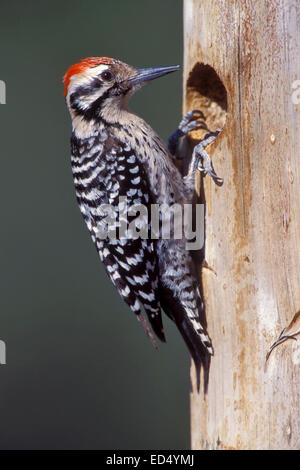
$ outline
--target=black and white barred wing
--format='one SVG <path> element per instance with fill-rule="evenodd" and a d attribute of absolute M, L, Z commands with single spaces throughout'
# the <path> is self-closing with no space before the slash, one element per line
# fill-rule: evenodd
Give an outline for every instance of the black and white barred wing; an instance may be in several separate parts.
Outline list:
<path fill-rule="evenodd" d="M 154 255 L 146 240 L 137 239 L 139 240 L 128 240 L 123 244 L 122 240 L 115 243 L 104 241 L 103 258 L 103 262 L 111 279 L 126 302 L 139 317 L 141 313 L 141 307 L 143 306 L 153 329 L 157 336 L 163 341 L 165 341 L 162 324 L 160 304 L 158 299 L 157 290 L 158 281 L 157 278 L 157 268 Z M 147 334 L 151 337 L 148 330 L 146 330 Z"/>
<path fill-rule="evenodd" d="M 118 169 L 119 191 L 120 196 L 118 206 L 118 236 L 104 241 L 102 253 L 105 266 L 112 280 L 127 303 L 137 315 L 141 315 L 141 306 L 143 306 L 154 331 L 161 340 L 165 341 L 163 330 L 159 297 L 157 293 L 158 285 L 158 265 L 154 245 L 150 238 L 149 213 L 148 207 L 149 203 L 148 184 L 142 169 L 132 154 L 127 159 L 126 166 L 119 165 Z M 115 203 L 114 196 L 110 194 L 110 202 Z M 127 225 L 127 231 L 123 232 Z"/>
<path fill-rule="evenodd" d="M 125 301 L 138 316 L 149 337 L 153 340 L 150 332 L 141 314 L 141 309 L 143 306 L 154 332 L 161 340 L 165 341 L 162 323 L 159 297 L 157 293 L 158 285 L 158 263 L 155 247 L 149 236 L 150 197 L 148 182 L 142 166 L 133 152 L 127 147 L 120 144 L 107 153 L 102 154 L 96 170 L 97 178 L 90 181 L 90 196 L 80 194 L 80 207 L 98 252 L 112 281 Z M 96 205 L 91 194 L 97 195 Z M 98 204 L 101 197 L 102 204 Z M 109 236 L 105 236 L 105 229 Z M 104 171 L 99 171 L 100 166 Z"/>

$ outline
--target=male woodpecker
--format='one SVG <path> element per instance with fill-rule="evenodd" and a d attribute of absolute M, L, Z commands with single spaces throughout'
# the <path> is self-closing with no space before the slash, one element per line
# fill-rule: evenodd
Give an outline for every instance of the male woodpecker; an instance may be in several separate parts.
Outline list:
<path fill-rule="evenodd" d="M 219 132 L 209 133 L 195 149 L 187 176 L 182 177 L 174 162 L 172 152 L 175 140 L 197 126 L 197 112 L 188 113 L 169 142 L 169 149 L 150 126 L 128 108 L 128 99 L 143 85 L 151 80 L 177 70 L 178 66 L 160 67 L 137 69 L 118 60 L 105 57 L 86 58 L 69 68 L 64 77 L 66 102 L 72 119 L 71 158 L 77 201 L 99 255 L 109 276 L 123 298 L 141 322 L 146 332 L 155 345 L 154 339 L 142 312 L 142 306 L 154 331 L 160 341 L 165 341 L 161 315 L 161 309 L 175 322 L 188 347 L 197 369 L 199 382 L 199 370 L 203 360 L 213 354 L 211 341 L 204 327 L 200 322 L 199 315 L 203 308 L 194 267 L 190 252 L 186 248 L 186 238 L 179 239 L 105 238 L 99 236 L 99 225 L 104 218 L 103 204 L 109 204 L 118 210 L 119 196 L 126 196 L 128 205 L 141 204 L 150 208 L 151 204 L 183 205 L 192 202 L 194 186 L 194 176 L 197 169 L 210 174 L 217 182 L 221 181 L 214 173 L 208 156 L 204 150 L 205 146 L 213 140 Z"/>

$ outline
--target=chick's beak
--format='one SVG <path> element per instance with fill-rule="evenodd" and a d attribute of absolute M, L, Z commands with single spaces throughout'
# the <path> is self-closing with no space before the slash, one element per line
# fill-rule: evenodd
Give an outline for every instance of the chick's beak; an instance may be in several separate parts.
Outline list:
<path fill-rule="evenodd" d="M 135 85 L 141 83 L 152 80 L 159 77 L 178 70 L 181 67 L 178 65 L 176 66 L 172 66 L 154 67 L 137 69 L 137 74 L 128 79 L 131 85 Z"/>

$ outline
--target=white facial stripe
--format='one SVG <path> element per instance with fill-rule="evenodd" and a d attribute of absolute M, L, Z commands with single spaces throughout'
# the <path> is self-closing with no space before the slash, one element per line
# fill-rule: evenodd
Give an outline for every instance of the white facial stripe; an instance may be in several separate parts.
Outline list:
<path fill-rule="evenodd" d="M 93 67 L 88 68 L 84 73 L 73 75 L 70 80 L 70 83 L 68 89 L 68 95 L 69 95 L 79 86 L 84 86 L 97 76 L 101 74 L 104 71 L 109 69 L 110 67 L 108 65 L 104 64 L 100 64 L 99 66 Z M 93 101 L 93 99 L 90 100 Z"/>
<path fill-rule="evenodd" d="M 84 97 L 81 97 L 80 100 L 81 109 L 85 110 L 86 109 L 90 106 L 90 104 L 97 100 L 103 93 L 103 87 L 100 88 L 102 89 L 98 89 L 96 90 L 92 93 Z"/>

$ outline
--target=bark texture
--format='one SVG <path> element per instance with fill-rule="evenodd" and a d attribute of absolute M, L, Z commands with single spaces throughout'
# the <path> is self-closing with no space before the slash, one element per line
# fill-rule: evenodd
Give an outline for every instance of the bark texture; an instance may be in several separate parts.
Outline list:
<path fill-rule="evenodd" d="M 208 118 L 209 127 L 213 130 L 224 126 L 223 131 L 207 151 L 212 155 L 216 173 L 224 179 L 224 185 L 218 188 L 209 177 L 204 178 L 204 189 L 206 208 L 205 257 L 208 265 L 216 271 L 202 270 L 202 283 L 205 299 L 208 330 L 213 342 L 215 353 L 210 365 L 208 393 L 204 395 L 202 387 L 198 395 L 195 385 L 195 370 L 191 369 L 193 387 L 191 405 L 192 449 L 300 449 L 300 335 L 300 259 L 300 94 L 299 89 L 300 81 L 300 2 L 296 0 L 243 1 L 197 0 L 184 0 L 184 17 L 185 63 L 184 70 L 184 112 L 199 107 Z M 276 346 L 266 363 L 266 354 L 283 329 L 299 340 L 289 339 Z"/>

